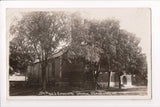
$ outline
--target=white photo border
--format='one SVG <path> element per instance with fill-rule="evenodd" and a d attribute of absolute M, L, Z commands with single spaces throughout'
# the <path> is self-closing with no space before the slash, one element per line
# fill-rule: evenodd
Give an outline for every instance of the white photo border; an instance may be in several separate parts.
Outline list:
<path fill-rule="evenodd" d="M 157 28 L 160 28 L 160 12 L 159 14 L 160 8 L 160 2 L 156 1 L 45 1 L 47 2 L 41 1 L 27 1 L 29 2 L 23 1 L 2 1 L 0 5 L 0 15 L 1 13 L 0 20 L 0 31 L 1 35 L 0 40 L 1 40 L 0 45 L 1 43 L 0 51 L 1 49 L 0 57 L 1 61 L 0 64 L 1 94 L 1 104 L 6 107 L 11 106 L 21 106 L 19 105 L 32 106 L 38 105 L 40 106 L 44 105 L 45 106 L 49 106 L 60 103 L 59 101 L 61 101 L 60 105 L 64 106 L 66 105 L 65 103 L 70 101 L 74 99 L 82 99 L 80 100 L 72 101 L 73 105 L 79 103 L 82 103 L 78 106 L 90 103 L 93 103 L 90 105 L 97 103 L 104 105 L 114 106 L 116 105 L 125 107 L 123 106 L 131 105 L 131 104 L 140 106 L 145 105 L 158 105 L 158 100 L 160 100 L 159 95 L 160 97 L 160 91 L 159 93 L 160 85 L 156 82 L 160 81 L 159 75 L 160 77 L 160 72 L 158 72 L 158 63 L 160 56 L 160 49 L 158 49 L 160 38 L 160 37 L 157 36 L 160 35 L 160 30 Z M 90 96 L 92 97 L 84 96 L 86 97 L 75 96 L 71 98 L 66 97 L 64 98 L 60 98 L 60 96 L 55 96 L 57 97 L 53 100 L 55 101 L 49 100 L 48 96 L 43 96 L 40 98 L 41 100 L 34 100 L 38 98 L 31 97 L 27 97 L 28 100 L 21 100 L 21 98 L 11 97 L 11 99 L 16 99 L 14 100 L 8 100 L 7 97 L 8 97 L 6 93 L 8 92 L 7 88 L 6 88 L 8 84 L 7 79 L 7 70 L 6 65 L 8 64 L 7 59 L 7 51 L 6 28 L 6 20 L 5 22 L 6 16 L 6 9 L 9 8 L 149 8 L 153 11 L 151 13 L 152 17 L 151 19 L 152 21 L 152 32 L 151 30 L 152 36 L 152 87 L 152 100 L 126 100 L 129 99 L 137 99 L 132 96 L 130 96 L 127 98 L 123 98 L 120 96 L 115 98 L 116 99 L 127 99 L 125 100 L 96 100 L 96 102 L 95 101 L 95 100 L 84 101 L 83 99 L 97 99 L 97 96 Z M 99 99 L 106 99 L 106 96 L 103 96 Z M 136 97 L 140 97 L 138 99 L 145 99 L 138 96 Z M 71 103 L 67 105 L 72 106 Z M 63 99 L 64 100 L 59 100 L 59 99 Z M 43 98 L 44 100 L 43 102 L 42 100 Z M 151 87 L 151 82 L 150 85 Z"/>

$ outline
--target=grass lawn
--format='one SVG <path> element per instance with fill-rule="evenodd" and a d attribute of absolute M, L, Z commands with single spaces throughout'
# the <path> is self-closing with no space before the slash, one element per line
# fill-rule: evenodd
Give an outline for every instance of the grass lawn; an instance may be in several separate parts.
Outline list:
<path fill-rule="evenodd" d="M 128 88 L 122 87 L 122 89 L 114 88 L 107 89 L 95 90 L 81 90 L 83 89 L 75 90 L 61 91 L 55 90 L 57 91 L 52 91 L 42 92 L 40 88 L 26 87 L 18 87 L 10 88 L 10 96 L 38 96 L 36 95 L 41 96 L 96 96 L 100 95 L 113 96 L 122 95 L 120 96 L 126 95 L 124 96 L 129 95 L 138 95 L 142 96 L 147 95 L 147 87 L 145 86 L 134 86 L 130 88 Z"/>

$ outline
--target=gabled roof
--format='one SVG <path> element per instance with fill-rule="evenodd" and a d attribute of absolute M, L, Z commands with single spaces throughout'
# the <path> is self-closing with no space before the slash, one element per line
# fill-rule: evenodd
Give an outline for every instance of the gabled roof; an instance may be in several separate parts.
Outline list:
<path fill-rule="evenodd" d="M 68 47 L 64 47 L 64 48 L 59 50 L 59 51 L 55 53 L 50 57 L 48 58 L 50 59 L 58 57 L 63 55 L 68 49 Z"/>
<path fill-rule="evenodd" d="M 66 52 L 67 52 L 67 51 L 69 47 L 67 46 L 65 47 L 64 47 L 61 49 L 57 50 L 57 52 L 52 55 L 48 58 L 48 60 L 61 56 Z M 40 62 L 37 58 L 33 63 L 34 64 L 42 62 L 41 61 Z"/>

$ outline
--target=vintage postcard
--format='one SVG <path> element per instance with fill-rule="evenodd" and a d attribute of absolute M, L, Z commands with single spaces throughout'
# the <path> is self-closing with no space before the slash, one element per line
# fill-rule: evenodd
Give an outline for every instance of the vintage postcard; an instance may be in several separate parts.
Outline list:
<path fill-rule="evenodd" d="M 32 98 L 39 99 L 43 98 L 48 99 L 124 99 L 151 99 L 151 12 L 150 8 L 47 8 L 6 8 L 6 21 L 8 57 L 7 88 L 7 92 L 8 98 L 13 99 L 17 98 L 22 99 L 28 99 Z"/>

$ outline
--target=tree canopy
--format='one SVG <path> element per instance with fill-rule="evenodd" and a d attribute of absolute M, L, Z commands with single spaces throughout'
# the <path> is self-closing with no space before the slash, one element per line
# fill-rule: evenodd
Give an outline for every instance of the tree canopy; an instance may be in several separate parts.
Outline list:
<path fill-rule="evenodd" d="M 143 54 L 139 45 L 140 41 L 135 35 L 120 28 L 120 21 L 111 19 L 99 20 L 94 20 L 86 19 L 82 18 L 79 13 L 67 14 L 63 12 L 43 12 L 31 12 L 24 14 L 20 20 L 15 24 L 11 25 L 10 30 L 10 34 L 15 37 L 10 41 L 10 65 L 14 68 L 21 69 L 22 66 L 26 66 L 31 63 L 37 60 L 42 62 L 42 75 L 44 78 L 44 82 L 43 86 L 45 86 L 45 70 L 47 61 L 54 53 L 67 46 L 69 47 L 67 53 L 69 61 L 71 59 L 82 58 L 84 62 L 88 62 L 91 68 L 90 70 L 95 73 L 95 80 L 97 79 L 98 75 L 101 71 L 102 65 L 104 69 L 105 67 L 105 72 L 116 72 L 120 75 L 124 72 L 131 74 L 136 74 L 137 72 L 146 71 L 147 66 L 146 59 L 145 55 Z"/>
<path fill-rule="evenodd" d="M 65 14 L 61 12 L 60 13 L 54 12 L 32 12 L 28 14 L 25 14 L 19 22 L 15 25 L 11 26 L 10 32 L 15 38 L 10 42 L 14 42 L 14 46 L 16 46 L 18 47 L 18 51 L 23 51 L 24 53 L 33 54 L 34 52 L 34 58 L 38 58 L 41 61 L 43 61 L 50 56 L 54 54 L 55 51 L 60 44 L 59 43 L 63 41 L 64 42 L 68 41 L 69 40 L 71 35 L 70 33 L 71 29 L 70 24 L 70 18 Z"/>

